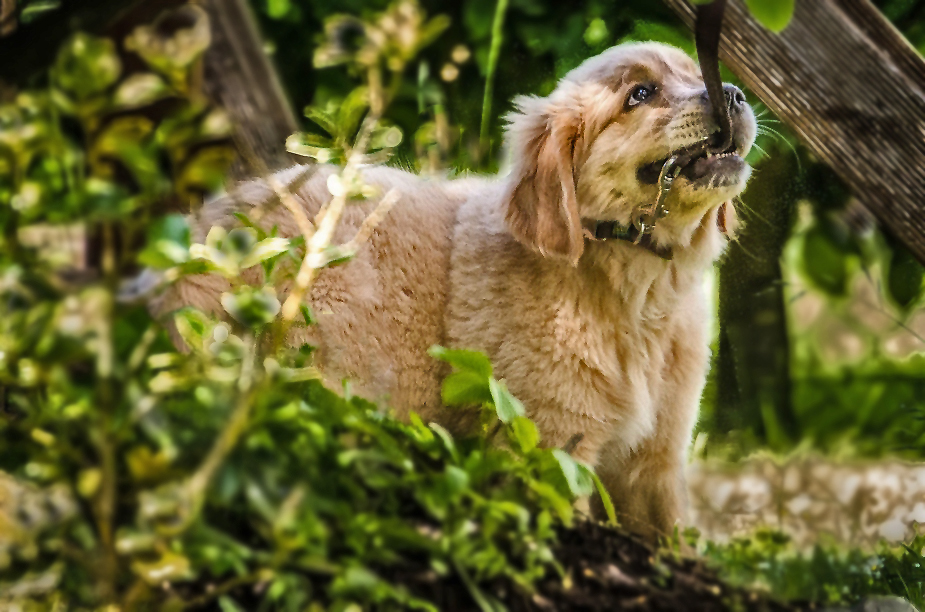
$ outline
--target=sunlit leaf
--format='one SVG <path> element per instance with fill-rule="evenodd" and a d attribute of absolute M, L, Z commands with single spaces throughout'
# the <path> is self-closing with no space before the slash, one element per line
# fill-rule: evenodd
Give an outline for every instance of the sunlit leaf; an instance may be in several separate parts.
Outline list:
<path fill-rule="evenodd" d="M 486 380 L 493 375 L 492 365 L 486 356 L 482 352 L 460 349 L 449 349 L 436 345 L 429 349 L 429 354 L 435 358 L 450 364 L 456 369 L 463 371 L 468 371 L 482 377 Z"/>
<path fill-rule="evenodd" d="M 290 244 L 289 240 L 279 237 L 267 238 L 255 244 L 240 263 L 241 267 L 245 269 L 259 263 L 288 251 Z"/>
<path fill-rule="evenodd" d="M 517 416 L 509 422 L 511 430 L 511 438 L 521 453 L 525 454 L 536 448 L 539 441 L 539 433 L 536 426 L 531 419 L 521 416 Z"/>
<path fill-rule="evenodd" d="M 113 42 L 109 39 L 95 37 L 82 33 L 73 36 L 59 51 L 54 67 L 54 77 L 56 85 L 65 90 L 80 100 L 102 92 L 115 83 L 121 73 L 122 67 Z"/>
<path fill-rule="evenodd" d="M 468 371 L 459 371 L 448 375 L 444 380 L 442 387 L 442 401 L 448 405 L 478 405 L 492 401 L 492 396 L 487 379 L 475 373 Z"/>
<path fill-rule="evenodd" d="M 557 460 L 571 492 L 576 497 L 585 497 L 590 495 L 594 489 L 594 484 L 589 470 L 578 462 L 563 450 L 555 449 L 551 452 Z"/>
<path fill-rule="evenodd" d="M 794 12 L 796 0 L 746 0 L 746 4 L 756 19 L 771 31 L 778 33 L 784 30 L 790 22 Z"/>
<path fill-rule="evenodd" d="M 503 381 L 499 381 L 493 378 L 489 378 L 489 387 L 498 418 L 504 423 L 509 423 L 515 418 L 525 415 L 525 410 L 523 404 L 511 394 Z"/>

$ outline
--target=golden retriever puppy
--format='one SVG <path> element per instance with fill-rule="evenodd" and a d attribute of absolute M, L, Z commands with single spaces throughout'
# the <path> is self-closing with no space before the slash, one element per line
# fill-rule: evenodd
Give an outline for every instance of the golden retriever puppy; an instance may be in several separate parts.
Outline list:
<path fill-rule="evenodd" d="M 730 200 L 742 191 L 751 172 L 744 160 L 757 132 L 754 116 L 740 90 L 725 88 L 733 119 L 734 145 L 726 154 L 701 157 L 683 169 L 665 200 L 667 213 L 651 234 L 637 240 L 631 224 L 657 201 L 659 169 L 673 152 L 707 137 L 716 129 L 697 65 L 679 50 L 659 44 L 623 44 L 589 60 L 565 76 L 549 97 L 519 97 L 507 133 L 512 172 L 496 179 L 429 180 L 389 167 L 364 167 L 364 180 L 385 190 L 397 187 L 402 198 L 350 264 L 322 271 L 309 297 L 319 325 L 292 330 L 292 344 L 315 343 L 320 366 L 331 381 L 350 377 L 359 393 L 386 400 L 401 416 L 413 410 L 450 426 L 461 421 L 458 411 L 440 406 L 441 365 L 426 354 L 432 344 L 485 351 L 538 426 L 545 446 L 561 447 L 577 439 L 572 455 L 596 468 L 609 490 L 625 524 L 648 535 L 667 534 L 684 515 L 686 454 L 708 366 L 708 303 L 703 284 L 704 273 L 720 255 L 735 221 Z M 255 181 L 204 207 L 193 222 L 200 241 L 212 225 L 233 226 L 233 210 L 263 205 L 262 225 L 278 225 L 282 236 L 299 235 L 295 223 L 263 181 Z M 170 287 L 154 305 L 162 313 L 187 304 L 220 314 L 219 296 L 227 287 L 222 279 L 207 275 L 188 278 Z M 329 199 L 325 180 L 337 169 L 318 165 L 279 173 L 311 216 Z M 350 206 L 336 239 L 349 240 L 376 201 Z"/>

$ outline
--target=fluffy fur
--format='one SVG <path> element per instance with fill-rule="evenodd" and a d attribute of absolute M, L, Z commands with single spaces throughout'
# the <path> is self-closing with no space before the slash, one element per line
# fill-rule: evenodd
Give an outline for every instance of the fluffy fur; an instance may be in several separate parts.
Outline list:
<path fill-rule="evenodd" d="M 615 46 L 569 73 L 550 96 L 518 98 L 506 138 L 513 160 L 510 175 L 494 179 L 430 180 L 384 166 L 363 168 L 363 179 L 385 191 L 395 186 L 402 194 L 399 202 L 351 264 L 322 271 L 309 297 L 320 324 L 292 331 L 291 343 L 316 343 L 320 365 L 330 380 L 352 379 L 359 394 L 385 399 L 403 417 L 411 410 L 458 429 L 465 426 L 459 412 L 441 407 L 439 388 L 444 369 L 426 354 L 433 344 L 484 350 L 539 427 L 544 445 L 560 448 L 581 433 L 573 455 L 597 468 L 626 524 L 646 534 L 667 533 L 685 514 L 684 464 L 708 364 L 707 305 L 702 275 L 722 251 L 735 218 L 729 200 L 743 190 L 749 171 L 742 158 L 754 139 L 755 119 L 744 101 L 732 100 L 737 156 L 699 161 L 677 179 L 668 201 L 669 215 L 656 227 L 654 242 L 674 248 L 670 262 L 626 241 L 592 241 L 582 231 L 582 219 L 629 221 L 657 198 L 657 187 L 641 179 L 640 171 L 711 132 L 709 107 L 697 66 L 681 51 L 655 43 Z M 233 210 L 263 206 L 262 225 L 277 225 L 282 236 L 299 235 L 295 223 L 265 184 L 257 180 L 204 207 L 194 222 L 199 241 L 212 225 L 233 226 Z M 220 314 L 219 295 L 228 288 L 219 277 L 198 275 L 173 285 L 154 304 L 161 313 L 188 304 Z M 325 184 L 334 167 L 298 167 L 279 174 L 312 216 L 329 197 Z M 374 202 L 349 207 L 336 238 L 348 241 L 374 206 Z M 651 87 L 654 94 L 635 106 L 628 101 L 640 83 Z"/>

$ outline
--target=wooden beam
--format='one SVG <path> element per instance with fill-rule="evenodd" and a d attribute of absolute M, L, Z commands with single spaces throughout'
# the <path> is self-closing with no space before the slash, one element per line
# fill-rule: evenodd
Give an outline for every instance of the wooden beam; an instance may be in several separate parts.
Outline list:
<path fill-rule="evenodd" d="M 211 18 L 212 42 L 206 54 L 204 87 L 208 96 L 232 116 L 237 126 L 237 137 L 239 144 L 250 149 L 243 154 L 252 153 L 272 170 L 293 164 L 294 158 L 285 151 L 285 139 L 299 128 L 298 123 L 274 68 L 267 55 L 255 20 L 245 0 L 208 0 L 203 4 Z M 236 174 L 252 174 L 261 170 L 238 165 Z"/>
<path fill-rule="evenodd" d="M 742 0 L 729 0 L 720 47 L 720 59 L 775 113 L 795 131 L 805 144 L 837 173 L 878 219 L 925 264 L 925 61 L 869 0 L 797 0 L 793 22 L 779 35 L 764 29 L 749 13 Z M 685 0 L 664 0 L 692 28 L 695 9 Z"/>

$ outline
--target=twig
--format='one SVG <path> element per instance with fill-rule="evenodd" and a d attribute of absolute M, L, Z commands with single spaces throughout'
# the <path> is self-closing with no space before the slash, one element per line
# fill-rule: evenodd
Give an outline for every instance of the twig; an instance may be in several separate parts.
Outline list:
<path fill-rule="evenodd" d="M 300 305 L 312 286 L 319 270 L 313 262 L 317 261 L 320 253 L 328 247 L 349 197 L 348 189 L 346 187 L 325 206 L 320 209 L 315 219 L 315 231 L 306 244 L 306 251 L 295 280 L 294 285 L 282 308 L 281 315 L 284 323 L 292 322 L 299 312 Z M 364 119 L 354 147 L 341 174 L 341 179 L 345 185 L 351 185 L 358 171 L 358 167 L 362 161 L 362 153 L 368 144 L 372 132 L 380 116 L 372 111 Z"/>
<path fill-rule="evenodd" d="M 584 437 L 584 433 L 580 432 L 573 435 L 565 444 L 562 449 L 565 453 L 571 454 Z"/>
<path fill-rule="evenodd" d="M 236 145 L 238 149 L 246 159 L 248 165 L 252 166 L 257 172 L 259 176 L 263 177 L 274 192 L 281 203 L 292 215 L 300 232 L 307 243 L 315 232 L 315 227 L 308 218 L 303 208 L 295 198 L 287 185 L 283 184 L 269 169 L 264 161 L 252 149 L 249 143 L 241 139 L 236 139 Z M 308 168 L 313 171 L 313 167 Z"/>
<path fill-rule="evenodd" d="M 356 235 L 345 246 L 351 251 L 355 250 L 367 240 L 373 231 L 378 225 L 387 215 L 400 198 L 400 193 L 397 189 L 391 188 L 380 201 L 370 215 L 366 217 Z"/>
<path fill-rule="evenodd" d="M 189 504 L 187 512 L 178 525 L 172 527 L 168 530 L 175 535 L 185 530 L 198 514 L 203 502 L 206 489 L 215 475 L 237 443 L 248 423 L 255 394 L 251 388 L 256 354 L 256 341 L 251 335 L 244 340 L 247 351 L 243 360 L 239 384 L 240 395 L 233 412 L 203 462 L 183 487 Z"/>

